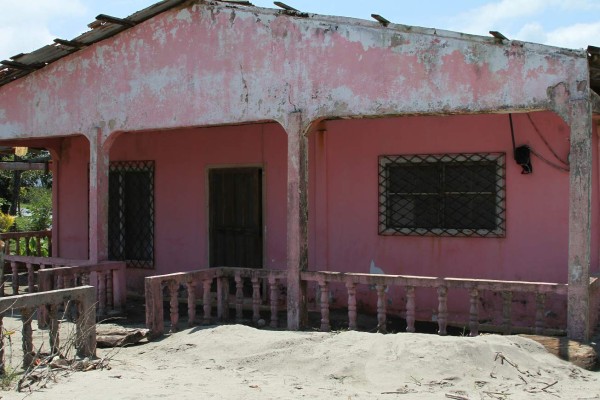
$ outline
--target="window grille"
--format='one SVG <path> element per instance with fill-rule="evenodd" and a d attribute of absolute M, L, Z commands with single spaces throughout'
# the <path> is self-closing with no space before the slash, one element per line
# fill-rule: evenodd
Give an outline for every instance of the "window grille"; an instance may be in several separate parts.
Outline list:
<path fill-rule="evenodd" d="M 392 155 L 379 157 L 379 233 L 385 235 L 475 236 L 482 237 L 502 237 L 505 233 L 505 190 L 504 153 L 483 153 L 479 154 L 409 155 Z"/>
<path fill-rule="evenodd" d="M 109 172 L 109 218 L 108 231 L 109 259 L 113 260 L 126 261 L 128 267 L 145 268 L 153 268 L 154 264 L 154 161 L 127 161 L 125 162 L 111 162 Z"/>

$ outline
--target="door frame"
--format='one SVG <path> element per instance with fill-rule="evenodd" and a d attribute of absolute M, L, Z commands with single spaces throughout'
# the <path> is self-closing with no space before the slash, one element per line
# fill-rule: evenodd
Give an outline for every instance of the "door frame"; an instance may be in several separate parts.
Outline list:
<path fill-rule="evenodd" d="M 267 229 L 266 222 L 267 218 L 266 195 L 267 191 L 266 190 L 267 185 L 266 180 L 266 169 L 264 164 L 260 163 L 243 163 L 239 164 L 211 164 L 206 166 L 204 171 L 205 193 L 205 213 L 206 217 L 205 226 L 205 234 L 206 256 L 205 260 L 207 268 L 210 266 L 211 249 L 210 236 L 210 232 L 211 228 L 210 223 L 210 187 L 209 176 L 210 170 L 217 169 L 232 169 L 255 168 L 260 168 L 262 172 L 261 181 L 261 201 L 262 223 L 262 269 L 266 269 L 265 262 L 267 258 L 266 250 L 267 236 Z"/>

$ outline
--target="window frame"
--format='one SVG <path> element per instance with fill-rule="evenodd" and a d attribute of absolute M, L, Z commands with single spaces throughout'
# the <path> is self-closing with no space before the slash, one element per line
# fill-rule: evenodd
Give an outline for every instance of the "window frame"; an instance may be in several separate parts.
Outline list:
<path fill-rule="evenodd" d="M 109 167 L 109 196 L 108 212 L 109 216 L 108 227 L 109 234 L 116 227 L 111 227 L 111 223 L 118 222 L 119 228 L 119 234 L 124 237 L 116 243 L 111 243 L 111 237 L 108 238 L 108 247 L 109 259 L 117 261 L 125 261 L 128 268 L 154 269 L 155 267 L 155 200 L 155 162 L 152 160 L 128 160 L 126 161 L 111 161 Z M 125 190 L 125 175 L 129 172 L 137 173 L 146 171 L 149 175 L 149 186 L 148 217 L 150 244 L 141 246 L 149 246 L 149 259 L 131 259 L 127 258 L 127 252 L 122 250 L 116 256 L 110 252 L 113 246 L 122 248 L 127 246 L 127 233 L 125 230 L 126 219 L 125 204 L 128 200 L 123 193 Z M 117 191 L 121 194 L 117 197 L 118 205 L 118 218 L 114 217 L 111 210 L 111 176 L 116 176 L 119 178 Z"/>
<path fill-rule="evenodd" d="M 385 236 L 425 236 L 448 237 L 506 237 L 506 188 L 505 153 L 496 152 L 494 153 L 467 153 L 433 154 L 384 155 L 378 156 L 378 194 L 379 198 L 378 211 L 378 234 Z M 389 171 L 391 166 L 406 164 L 414 165 L 467 164 L 477 163 L 477 162 L 489 164 L 491 162 L 496 165 L 495 184 L 495 212 L 496 224 L 494 229 L 476 228 L 453 228 L 435 227 L 431 228 L 390 226 L 388 212 L 388 196 L 393 195 L 389 191 L 390 182 Z M 441 195 L 449 196 L 445 191 Z M 467 194 L 469 192 L 458 192 Z"/>

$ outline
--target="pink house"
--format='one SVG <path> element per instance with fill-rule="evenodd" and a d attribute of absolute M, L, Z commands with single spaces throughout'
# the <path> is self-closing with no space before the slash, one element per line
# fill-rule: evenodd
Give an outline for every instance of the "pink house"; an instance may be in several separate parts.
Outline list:
<path fill-rule="evenodd" d="M 0 146 L 42 147 L 51 150 L 54 184 L 53 256 L 64 259 L 125 261 L 127 290 L 144 293 L 144 278 L 217 267 L 261 269 L 285 289 L 288 329 L 301 328 L 306 301 L 317 300 L 324 330 L 329 326 L 329 308 L 348 308 L 351 328 L 356 326 L 356 312 L 377 310 L 380 324 L 389 313 L 413 320 L 437 320 L 443 333 L 446 323 L 501 326 L 509 319 L 514 326 L 566 329 L 571 338 L 588 339 L 598 319 L 599 230 L 597 96 L 591 89 L 588 54 L 584 51 L 422 28 L 264 8 L 230 2 L 188 2 L 165 0 L 122 20 L 99 16 L 92 30 L 71 41 L 62 41 L 2 63 L 0 80 Z M 162 322 L 162 298 L 148 300 L 147 308 L 159 307 L 158 317 Z M 194 293 L 211 288 L 186 281 Z"/>

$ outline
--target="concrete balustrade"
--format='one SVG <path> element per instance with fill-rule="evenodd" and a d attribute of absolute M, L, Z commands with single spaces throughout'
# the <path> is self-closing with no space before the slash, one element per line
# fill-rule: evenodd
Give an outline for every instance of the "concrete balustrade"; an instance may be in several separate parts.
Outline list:
<path fill-rule="evenodd" d="M 389 302 L 386 293 L 392 288 L 401 288 L 405 294 L 404 311 L 408 332 L 415 332 L 415 324 L 417 315 L 416 292 L 423 290 L 434 290 L 437 298 L 437 305 L 430 318 L 438 323 L 438 335 L 446 335 L 449 322 L 448 299 L 459 291 L 466 292 L 467 298 L 464 307 L 465 324 L 468 328 L 470 337 L 478 335 L 481 329 L 494 330 L 510 335 L 517 328 L 514 324 L 515 319 L 519 323 L 518 329 L 542 334 L 548 332 L 546 321 L 552 310 L 547 310 L 549 297 L 566 297 L 569 285 L 552 283 L 428 277 L 422 276 L 386 275 L 313 271 L 301 272 L 301 281 L 314 283 L 318 289 L 316 310 L 320 313 L 320 330 L 327 331 L 331 330 L 330 313 L 330 303 L 334 292 L 332 288 L 345 287 L 347 291 L 348 329 L 357 329 L 357 288 L 366 286 L 375 290 L 376 296 L 377 330 L 385 333 Z M 270 310 L 270 327 L 278 327 L 279 294 L 281 285 L 286 283 L 285 271 L 235 268 L 213 268 L 189 272 L 150 277 L 146 278 L 146 325 L 157 336 L 165 331 L 163 303 L 168 300 L 170 331 L 176 331 L 179 323 L 179 303 L 187 300 L 188 326 L 197 324 L 196 312 L 197 298 L 202 298 L 203 314 L 199 321 L 205 324 L 213 322 L 213 306 L 217 311 L 217 320 L 228 321 L 230 309 L 235 311 L 235 319 L 241 322 L 243 310 L 248 309 L 252 310 L 252 320 L 255 324 L 261 317 L 261 311 Z M 499 300 L 495 307 L 499 312 L 497 325 L 490 324 L 489 316 L 480 316 L 482 297 L 486 292 L 495 294 Z M 522 326 L 528 315 L 513 318 L 513 303 L 524 296 L 530 296 L 535 307 L 527 326 Z M 598 278 L 591 278 L 590 285 L 592 300 L 600 305 L 600 284 Z M 246 296 L 248 287 L 252 288 L 251 298 Z M 181 297 L 182 289 L 187 290 L 187 298 Z M 261 292 L 261 283 L 267 288 Z M 479 322 L 486 318 L 485 325 Z M 268 296 L 270 302 L 264 303 Z"/>
<path fill-rule="evenodd" d="M 377 295 L 377 328 L 379 332 L 385 332 L 387 306 L 386 295 L 387 288 L 394 287 L 403 287 L 406 295 L 405 312 L 407 325 L 406 332 L 415 332 L 415 289 L 432 288 L 436 290 L 438 307 L 435 317 L 438 324 L 438 335 L 447 335 L 448 315 L 448 296 L 453 290 L 466 289 L 469 295 L 469 303 L 464 305 L 468 316 L 468 324 L 471 336 L 478 335 L 480 327 L 479 320 L 479 297 L 482 292 L 487 291 L 501 294 L 503 300 L 502 325 L 504 333 L 510 333 L 512 328 L 512 305 L 513 293 L 530 293 L 535 295 L 536 312 L 534 318 L 534 328 L 536 333 L 543 333 L 545 329 L 545 316 L 546 296 L 552 294 L 566 297 L 568 285 L 564 284 L 470 279 L 426 277 L 420 276 L 386 275 L 349 273 L 304 271 L 301 275 L 302 281 L 318 283 L 320 291 L 321 330 L 330 330 L 329 317 L 329 284 L 336 283 L 344 284 L 348 293 L 348 329 L 356 329 L 357 325 L 356 300 L 356 288 L 360 285 L 374 287 Z"/>
<path fill-rule="evenodd" d="M 97 314 L 100 318 L 110 314 L 116 314 L 120 313 L 124 310 L 126 302 L 126 287 L 125 276 L 126 266 L 125 262 L 113 261 L 107 261 L 97 264 L 60 267 L 41 269 L 38 271 L 40 292 L 89 285 L 95 288 L 97 301 Z M 40 316 L 40 321 L 45 327 L 44 319 Z"/>
<path fill-rule="evenodd" d="M 265 309 L 270 311 L 270 326 L 274 328 L 278 326 L 279 296 L 280 283 L 286 279 L 286 271 L 273 271 L 258 269 L 252 269 L 220 267 L 189 272 L 155 276 L 145 278 L 146 318 L 146 325 L 153 335 L 161 335 L 165 332 L 164 316 L 165 287 L 168 293 L 170 332 L 178 331 L 179 319 L 179 304 L 182 300 L 187 303 L 188 326 L 193 326 L 196 322 L 197 291 L 201 291 L 203 315 L 201 321 L 204 325 L 213 322 L 212 313 L 213 305 L 217 308 L 217 319 L 222 322 L 229 319 L 230 308 L 235 309 L 235 319 L 240 322 L 243 318 L 243 310 L 249 308 L 252 313 L 252 321 L 257 324 L 262 318 L 261 314 Z M 244 293 L 245 283 L 252 289 L 251 297 L 246 298 Z M 230 282 L 235 285 L 234 295 L 230 294 Z M 180 296 L 183 288 L 187 289 L 187 297 Z M 216 293 L 212 291 L 214 282 L 216 282 Z"/>
<path fill-rule="evenodd" d="M 4 265 L 10 264 L 12 276 L 11 282 L 12 294 L 15 295 L 20 293 L 19 282 L 19 273 L 23 271 L 27 272 L 27 289 L 28 293 L 33 293 L 39 289 L 36 275 L 39 270 L 50 269 L 67 266 L 75 266 L 88 264 L 89 260 L 79 260 L 62 258 L 50 257 L 18 256 L 20 255 L 4 255 Z M 5 296 L 5 288 L 3 283 L 0 287 L 0 297 Z"/>
<path fill-rule="evenodd" d="M 16 310 L 21 314 L 22 327 L 23 368 L 29 367 L 35 359 L 35 348 L 33 342 L 33 336 L 32 321 L 35 309 L 45 309 L 49 319 L 49 347 L 52 354 L 58 354 L 60 349 L 58 305 L 68 302 L 75 304 L 78 310 L 78 317 L 76 321 L 75 346 L 78 355 L 85 357 L 95 357 L 96 343 L 96 332 L 95 328 L 96 316 L 95 306 L 96 288 L 89 286 L 58 290 L 47 292 L 12 296 L 0 299 L 0 330 L 2 330 L 3 315 L 12 310 Z M 0 335 L 0 375 L 4 373 L 4 355 L 5 351 L 4 340 L 4 335 Z"/>
<path fill-rule="evenodd" d="M 13 232 L 0 233 L 0 240 L 5 241 L 5 255 L 19 255 L 23 252 L 25 256 L 42 256 L 42 247 L 45 241 L 48 253 L 48 257 L 52 255 L 52 233 L 49 229 L 48 231 Z M 34 246 L 30 245 L 34 242 Z M 10 249 L 14 247 L 14 251 Z"/>

